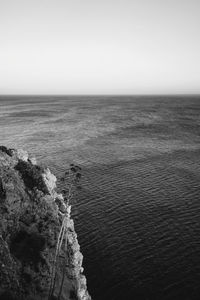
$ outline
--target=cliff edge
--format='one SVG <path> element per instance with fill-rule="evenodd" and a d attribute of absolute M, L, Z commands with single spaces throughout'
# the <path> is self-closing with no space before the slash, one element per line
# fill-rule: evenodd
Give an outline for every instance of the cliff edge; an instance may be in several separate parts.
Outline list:
<path fill-rule="evenodd" d="M 0 300 L 87 300 L 91 300 L 87 290 L 86 279 L 83 274 L 82 261 L 83 257 L 81 253 L 76 234 L 73 221 L 70 216 L 71 207 L 65 202 L 63 196 L 56 192 L 56 178 L 49 170 L 38 165 L 35 159 L 29 157 L 27 152 L 20 150 L 9 149 L 0 145 Z"/>

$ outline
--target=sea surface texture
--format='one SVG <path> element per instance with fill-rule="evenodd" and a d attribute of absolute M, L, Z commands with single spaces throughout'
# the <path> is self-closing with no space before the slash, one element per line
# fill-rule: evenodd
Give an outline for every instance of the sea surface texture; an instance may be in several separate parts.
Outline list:
<path fill-rule="evenodd" d="M 82 188 L 72 204 L 76 230 L 84 259 L 84 265 L 90 294 L 94 300 L 138 300 L 142 299 L 163 300 L 171 299 L 190 300 L 200 300 L 200 97 L 91 97 L 53 97 L 0 97 L 0 144 L 15 148 L 23 148 L 37 157 L 38 161 L 45 163 L 59 178 L 72 162 L 82 167 Z"/>

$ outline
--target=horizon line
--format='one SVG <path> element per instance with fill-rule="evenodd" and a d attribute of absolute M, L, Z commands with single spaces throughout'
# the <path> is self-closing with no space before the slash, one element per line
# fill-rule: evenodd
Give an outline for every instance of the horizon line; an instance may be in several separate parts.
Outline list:
<path fill-rule="evenodd" d="M 128 94 L 114 94 L 116 93 L 110 94 L 87 94 L 64 94 L 53 94 L 55 93 L 49 94 L 34 94 L 30 93 L 26 94 L 9 94 L 5 93 L 7 94 L 0 94 L 0 97 L 25 97 L 29 96 L 38 97 L 47 97 L 52 96 L 61 97 L 72 96 L 79 97 L 77 96 L 83 97 L 81 96 L 92 97 L 105 97 L 103 96 L 110 97 L 114 97 L 112 96 L 119 97 L 123 96 L 125 97 L 134 96 L 138 97 L 140 96 L 142 97 L 147 96 L 145 97 L 152 96 L 175 96 L 198 96 L 196 97 L 200 96 L 200 93 L 164 93 L 156 94 L 158 93 L 141 94 L 143 93 L 135 94 L 134 93 Z"/>

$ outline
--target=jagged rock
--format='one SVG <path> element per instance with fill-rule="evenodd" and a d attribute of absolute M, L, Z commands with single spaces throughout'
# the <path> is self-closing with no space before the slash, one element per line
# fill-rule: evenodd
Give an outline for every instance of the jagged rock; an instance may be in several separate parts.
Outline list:
<path fill-rule="evenodd" d="M 33 165 L 37 165 L 37 161 L 35 157 L 29 157 L 28 159 L 31 164 Z"/>
<path fill-rule="evenodd" d="M 70 218 L 71 206 L 66 207 L 63 196 L 56 192 L 56 178 L 49 170 L 39 166 L 29 158 L 28 153 L 22 150 L 18 151 L 1 146 L 0 149 L 0 300 L 6 299 L 15 300 L 46 300 L 48 299 L 57 242 L 62 222 L 64 216 L 66 216 L 66 228 L 65 241 L 62 246 L 56 269 L 55 285 L 51 299 L 57 300 L 60 293 L 59 300 L 68 300 L 72 299 L 85 300 L 91 299 L 87 291 L 86 279 L 83 274 L 82 261 L 83 257 L 81 253 L 74 227 L 73 220 Z"/>
<path fill-rule="evenodd" d="M 28 154 L 27 151 L 25 151 L 21 149 L 17 150 L 16 151 L 16 155 L 18 159 L 23 161 L 26 162 L 27 162 L 29 157 L 28 158 Z"/>
<path fill-rule="evenodd" d="M 49 193 L 50 194 L 52 194 L 54 190 L 56 187 L 56 181 L 57 181 L 56 177 L 52 174 L 48 168 L 46 169 L 45 169 L 43 174 L 42 175 L 43 180 L 46 186 Z"/>

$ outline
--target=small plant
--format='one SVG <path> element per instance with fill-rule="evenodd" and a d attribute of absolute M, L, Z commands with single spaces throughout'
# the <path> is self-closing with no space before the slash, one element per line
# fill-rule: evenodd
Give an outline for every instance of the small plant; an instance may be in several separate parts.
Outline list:
<path fill-rule="evenodd" d="M 57 273 L 56 275 L 56 270 L 64 239 L 65 239 L 65 244 L 64 248 L 66 252 L 67 250 L 67 237 L 68 239 L 67 225 L 70 217 L 69 212 L 69 210 L 67 209 L 63 217 L 61 226 L 57 241 L 55 254 L 53 264 L 51 278 L 51 282 L 49 292 L 49 300 L 53 299 L 53 295 L 55 288 Z M 68 209 L 69 204 L 73 197 L 79 184 L 81 177 L 81 169 L 79 166 L 72 164 L 71 163 L 69 168 L 61 179 L 61 182 L 65 183 L 65 186 L 63 190 L 62 190 L 64 198 L 64 201 L 67 207 Z M 58 296 L 58 300 L 60 299 L 62 291 L 64 280 L 65 273 L 65 269 L 63 266 L 62 280 Z"/>
<path fill-rule="evenodd" d="M 6 197 L 6 191 L 3 180 L 0 176 L 0 199 L 5 199 Z"/>
<path fill-rule="evenodd" d="M 81 169 L 79 166 L 72 164 L 70 164 L 70 168 L 65 173 L 63 178 L 62 176 L 62 180 L 65 182 L 64 197 L 65 202 L 67 205 L 68 206 L 70 201 L 73 197 L 75 192 L 76 192 L 78 186 L 81 178 Z"/>

